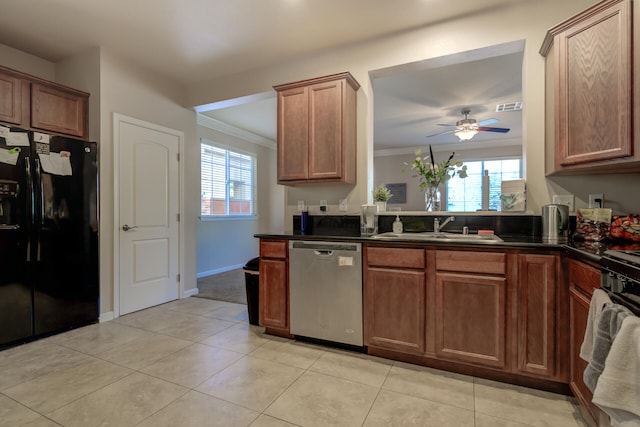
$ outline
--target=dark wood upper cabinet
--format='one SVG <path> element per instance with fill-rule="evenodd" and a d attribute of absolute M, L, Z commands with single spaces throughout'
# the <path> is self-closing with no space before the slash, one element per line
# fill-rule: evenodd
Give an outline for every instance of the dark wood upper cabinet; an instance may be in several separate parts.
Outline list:
<path fill-rule="evenodd" d="M 88 141 L 88 106 L 89 94 L 84 92 L 48 81 L 0 66 L 0 122 L 27 129 L 68 136 Z"/>
<path fill-rule="evenodd" d="M 76 137 L 87 140 L 88 134 L 87 124 L 88 120 L 88 96 L 70 89 L 47 84 L 31 83 L 31 127 L 44 130 Z"/>
<path fill-rule="evenodd" d="M 26 122 L 28 126 L 28 97 L 26 103 L 23 94 L 23 88 L 25 92 L 28 90 L 28 83 L 18 76 L 6 71 L 0 69 L 0 121 L 17 126 L 25 127 Z"/>
<path fill-rule="evenodd" d="M 632 0 L 605 0 L 549 29 L 540 53 L 547 58 L 546 110 L 547 130 L 547 174 L 560 173 L 634 171 L 640 170 L 639 138 L 634 135 L 634 106 L 638 101 L 637 90 L 634 86 L 634 39 L 632 19 L 638 12 L 633 10 Z M 553 122 L 553 133 L 550 128 Z"/>
<path fill-rule="evenodd" d="M 356 95 L 359 85 L 348 72 L 334 75 L 287 84 L 274 87 L 278 94 L 278 116 L 277 157 L 278 183 L 288 185 L 321 182 L 337 182 L 355 184 L 356 180 Z"/>

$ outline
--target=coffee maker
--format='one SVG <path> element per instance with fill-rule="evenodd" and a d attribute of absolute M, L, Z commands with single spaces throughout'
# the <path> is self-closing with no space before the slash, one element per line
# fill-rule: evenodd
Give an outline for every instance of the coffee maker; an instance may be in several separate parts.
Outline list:
<path fill-rule="evenodd" d="M 0 229 L 18 229 L 16 212 L 17 208 L 19 187 L 18 182 L 9 180 L 0 180 Z"/>

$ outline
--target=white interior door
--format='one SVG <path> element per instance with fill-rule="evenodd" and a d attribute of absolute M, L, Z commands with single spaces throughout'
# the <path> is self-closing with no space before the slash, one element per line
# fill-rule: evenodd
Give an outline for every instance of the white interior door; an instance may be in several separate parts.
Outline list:
<path fill-rule="evenodd" d="M 179 159 L 180 136 L 141 124 L 120 121 L 118 128 L 118 147 L 119 175 L 118 180 L 119 226 L 119 314 L 121 315 L 177 299 L 179 295 Z"/>

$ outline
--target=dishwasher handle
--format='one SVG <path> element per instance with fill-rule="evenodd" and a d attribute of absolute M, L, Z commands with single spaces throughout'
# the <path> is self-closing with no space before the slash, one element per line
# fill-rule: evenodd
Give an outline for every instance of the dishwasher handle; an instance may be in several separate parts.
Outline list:
<path fill-rule="evenodd" d="M 333 251 L 331 250 L 314 250 L 315 255 L 329 257 L 333 255 Z"/>
<path fill-rule="evenodd" d="M 289 241 L 289 248 L 293 250 L 313 250 L 317 255 L 321 255 L 317 252 L 320 252 L 324 255 L 330 255 L 330 253 L 337 251 L 361 252 L 361 245 L 358 243 L 336 242 L 323 242 L 301 241 Z"/>

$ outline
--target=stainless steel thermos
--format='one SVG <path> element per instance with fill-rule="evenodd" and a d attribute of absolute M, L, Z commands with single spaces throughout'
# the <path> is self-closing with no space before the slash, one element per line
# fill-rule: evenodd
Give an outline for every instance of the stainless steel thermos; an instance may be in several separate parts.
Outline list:
<path fill-rule="evenodd" d="M 555 204 L 551 204 L 542 206 L 542 238 L 543 242 L 556 243 L 566 242 L 568 240 L 569 222 L 569 211 L 567 205 Z"/>

